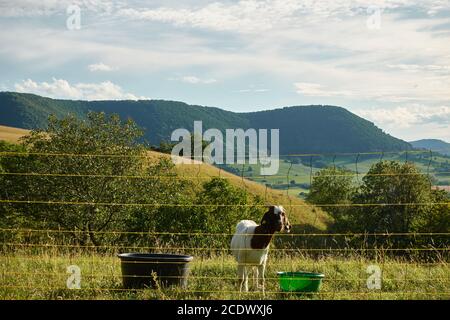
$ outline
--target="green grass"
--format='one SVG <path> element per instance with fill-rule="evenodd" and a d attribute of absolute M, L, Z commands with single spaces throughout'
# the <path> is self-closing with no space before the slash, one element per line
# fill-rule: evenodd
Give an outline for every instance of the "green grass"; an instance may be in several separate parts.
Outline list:
<path fill-rule="evenodd" d="M 432 263 L 406 262 L 391 258 L 378 262 L 359 257 L 347 258 L 332 257 L 315 259 L 306 257 L 291 257 L 277 258 L 269 256 L 266 277 L 266 296 L 254 291 L 250 280 L 250 293 L 240 293 L 236 291 L 235 278 L 236 264 L 230 255 L 205 258 L 196 255 L 190 266 L 191 270 L 187 289 L 173 288 L 134 290 L 124 290 L 121 281 L 120 260 L 113 254 L 108 255 L 92 254 L 60 254 L 48 252 L 34 254 L 24 253 L 7 254 L 0 257 L 0 299 L 265 299 L 450 299 L 450 267 L 448 263 L 442 262 Z M 280 292 L 276 275 L 276 271 L 298 271 L 301 270 L 325 273 L 325 279 L 319 294 L 300 295 Z M 368 290 L 366 283 L 368 276 L 365 269 L 372 264 L 380 266 L 382 273 L 382 290 Z M 81 269 L 81 290 L 67 289 L 66 282 L 70 274 L 65 272 L 69 265 L 78 265 Z"/>

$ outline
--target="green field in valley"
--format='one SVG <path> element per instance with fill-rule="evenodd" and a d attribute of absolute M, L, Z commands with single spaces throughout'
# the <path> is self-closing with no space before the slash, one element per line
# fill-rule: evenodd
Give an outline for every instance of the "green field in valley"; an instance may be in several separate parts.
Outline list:
<path fill-rule="evenodd" d="M 312 156 L 307 155 L 295 157 L 296 156 L 281 158 L 278 174 L 271 176 L 260 176 L 260 165 L 235 165 L 229 166 L 235 175 L 243 176 L 248 179 L 263 184 L 267 184 L 274 189 L 281 190 L 292 196 L 298 196 L 303 197 L 307 194 L 311 180 L 314 176 L 321 168 L 334 166 L 348 169 L 354 174 L 355 182 L 360 181 L 373 164 L 381 160 L 390 160 L 403 162 L 407 161 L 415 164 L 424 175 L 429 175 L 432 179 L 434 185 L 446 186 L 450 185 L 450 157 L 436 153 L 432 154 L 431 160 L 429 151 L 412 151 L 407 153 L 403 152 L 381 154 L 361 154 Z"/>

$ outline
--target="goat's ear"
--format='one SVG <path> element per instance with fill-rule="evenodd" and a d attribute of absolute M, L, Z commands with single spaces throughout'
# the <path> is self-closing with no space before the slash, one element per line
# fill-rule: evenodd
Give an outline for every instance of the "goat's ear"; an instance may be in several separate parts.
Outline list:
<path fill-rule="evenodd" d="M 275 206 L 274 205 L 270 205 L 268 208 L 268 213 L 270 214 L 274 214 L 275 212 Z"/>

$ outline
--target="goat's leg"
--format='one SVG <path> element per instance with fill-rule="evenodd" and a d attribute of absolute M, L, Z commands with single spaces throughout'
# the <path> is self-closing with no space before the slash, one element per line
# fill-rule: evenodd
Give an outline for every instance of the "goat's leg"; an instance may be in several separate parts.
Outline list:
<path fill-rule="evenodd" d="M 261 290 L 262 288 L 262 293 L 265 294 L 265 263 L 264 263 L 258 266 L 258 272 L 260 277 L 262 281 Z M 258 282 L 259 284 L 259 281 Z"/>
<path fill-rule="evenodd" d="M 245 266 L 241 264 L 238 264 L 237 271 L 239 286 L 239 291 L 242 292 L 242 288 L 245 281 Z"/>
<path fill-rule="evenodd" d="M 259 269 L 256 267 L 252 267 L 253 271 L 253 285 L 256 290 L 259 289 Z"/>
<path fill-rule="evenodd" d="M 244 288 L 245 292 L 248 292 L 248 281 L 249 271 L 249 267 L 245 266 L 244 267 Z"/>

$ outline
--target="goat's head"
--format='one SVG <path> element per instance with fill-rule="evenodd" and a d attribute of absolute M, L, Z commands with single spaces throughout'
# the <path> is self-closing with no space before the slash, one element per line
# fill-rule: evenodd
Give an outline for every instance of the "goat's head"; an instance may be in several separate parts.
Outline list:
<path fill-rule="evenodd" d="M 269 206 L 269 210 L 265 213 L 260 224 L 271 229 L 275 231 L 283 231 L 290 232 L 291 228 L 291 225 L 288 219 L 285 211 L 282 206 Z"/>

